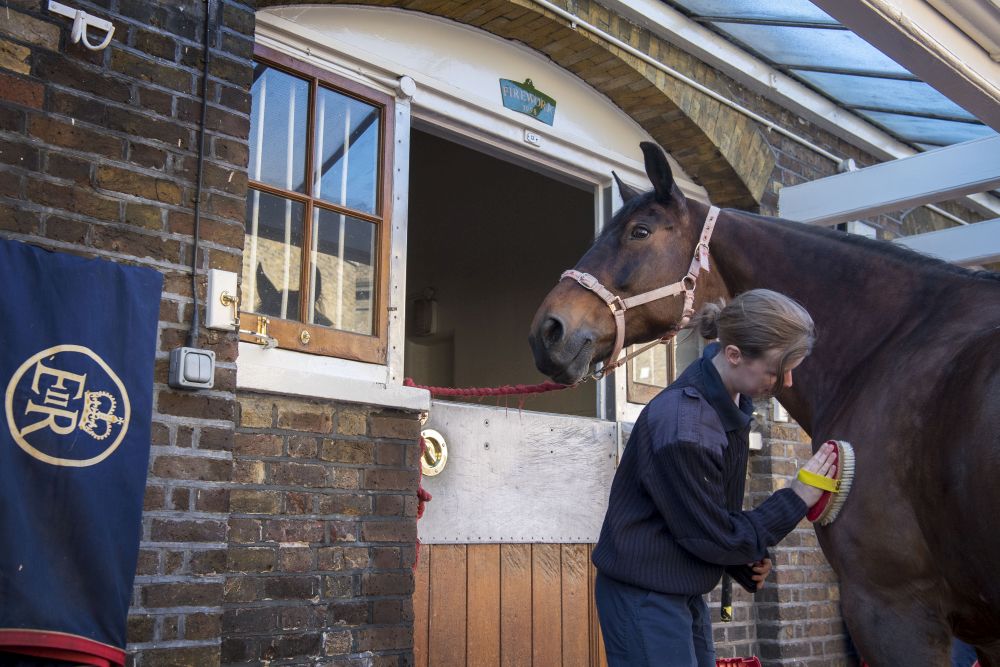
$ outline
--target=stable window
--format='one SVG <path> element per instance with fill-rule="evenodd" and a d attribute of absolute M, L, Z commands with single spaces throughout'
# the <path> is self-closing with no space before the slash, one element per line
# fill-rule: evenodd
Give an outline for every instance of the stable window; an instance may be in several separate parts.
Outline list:
<path fill-rule="evenodd" d="M 627 400 L 632 403 L 644 404 L 648 402 L 678 377 L 692 363 L 699 358 L 704 347 L 704 341 L 695 333 L 689 330 L 681 333 L 670 341 L 653 347 L 628 361 L 626 366 L 627 378 Z M 631 346 L 629 353 L 641 346 Z"/>
<path fill-rule="evenodd" d="M 265 332 L 286 349 L 376 363 L 386 363 L 390 168 L 392 97 L 258 45 L 252 89 L 248 194 L 242 283 L 241 328 Z"/>

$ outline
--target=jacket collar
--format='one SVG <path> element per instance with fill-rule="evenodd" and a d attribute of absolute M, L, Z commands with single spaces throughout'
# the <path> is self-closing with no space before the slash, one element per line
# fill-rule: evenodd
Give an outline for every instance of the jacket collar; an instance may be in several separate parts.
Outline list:
<path fill-rule="evenodd" d="M 721 350 L 721 345 L 715 341 L 706 347 L 701 358 L 690 366 L 678 380 L 685 384 L 694 386 L 710 404 L 718 415 L 725 431 L 735 431 L 747 427 L 752 420 L 753 404 L 750 398 L 741 393 L 738 407 L 730 397 L 712 360 Z"/>

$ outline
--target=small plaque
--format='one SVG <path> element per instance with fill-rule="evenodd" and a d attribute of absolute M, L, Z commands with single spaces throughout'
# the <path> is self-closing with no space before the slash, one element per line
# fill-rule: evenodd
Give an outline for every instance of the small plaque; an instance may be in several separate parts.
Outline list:
<path fill-rule="evenodd" d="M 521 83 L 506 79 L 500 79 L 501 94 L 504 107 L 530 116 L 548 125 L 553 125 L 556 102 L 553 98 L 535 89 L 530 78 Z"/>

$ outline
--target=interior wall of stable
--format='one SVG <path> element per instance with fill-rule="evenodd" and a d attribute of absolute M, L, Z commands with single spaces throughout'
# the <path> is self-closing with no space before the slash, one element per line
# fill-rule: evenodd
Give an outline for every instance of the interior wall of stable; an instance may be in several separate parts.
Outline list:
<path fill-rule="evenodd" d="M 421 384 L 452 386 L 487 386 L 540 382 L 546 379 L 535 368 L 527 338 L 534 313 L 563 270 L 571 268 L 590 245 L 594 235 L 594 193 L 589 189 L 580 189 L 535 172 L 416 129 L 411 136 L 407 263 L 408 319 L 412 319 L 414 300 L 433 290 L 438 324 L 433 335 L 413 336 L 411 322 L 406 325 L 405 374 Z M 590 416 L 596 416 L 595 383 L 588 383 L 576 389 L 531 396 L 524 409 Z M 515 407 L 519 400 L 515 396 L 506 403 Z"/>

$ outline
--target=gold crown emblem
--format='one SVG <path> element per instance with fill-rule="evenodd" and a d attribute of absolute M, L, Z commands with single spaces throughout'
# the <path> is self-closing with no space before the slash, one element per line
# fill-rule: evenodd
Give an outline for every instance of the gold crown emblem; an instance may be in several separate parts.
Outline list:
<path fill-rule="evenodd" d="M 84 405 L 79 428 L 88 434 L 96 440 L 102 440 L 110 436 L 113 424 L 124 423 L 125 419 L 118 417 L 114 414 L 117 404 L 115 397 L 111 393 L 104 391 L 86 391 L 84 398 Z M 104 423 L 103 430 L 97 431 L 99 423 Z M 105 401 L 102 407 L 102 400 Z"/>

